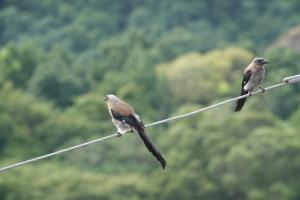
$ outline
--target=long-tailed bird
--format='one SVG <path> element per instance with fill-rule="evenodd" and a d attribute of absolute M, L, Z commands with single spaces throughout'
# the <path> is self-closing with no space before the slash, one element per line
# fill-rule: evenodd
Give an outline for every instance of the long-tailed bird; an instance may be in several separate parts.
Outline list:
<path fill-rule="evenodd" d="M 159 151 L 151 140 L 146 134 L 144 125 L 141 120 L 140 117 L 136 114 L 134 110 L 130 105 L 119 99 L 115 96 L 110 94 L 105 96 L 104 101 L 106 101 L 107 106 L 110 114 L 112 118 L 112 122 L 116 127 L 120 135 L 130 131 L 132 132 L 135 130 L 139 135 L 147 148 L 160 163 L 163 169 L 164 169 L 166 165 L 166 161 L 165 160 L 162 156 Z"/>
<path fill-rule="evenodd" d="M 264 92 L 266 90 L 260 86 L 261 82 L 263 81 L 265 76 L 265 72 L 264 65 L 270 62 L 268 62 L 268 61 L 263 58 L 254 58 L 252 62 L 245 68 L 244 72 L 244 76 L 242 82 L 242 87 L 240 95 L 242 95 L 241 96 L 249 93 L 251 96 L 251 93 L 254 89 L 258 87 Z M 246 98 L 242 98 L 244 99 L 239 99 L 236 104 L 235 112 L 236 112 L 240 111 L 243 107 L 244 103 L 246 102 Z"/>

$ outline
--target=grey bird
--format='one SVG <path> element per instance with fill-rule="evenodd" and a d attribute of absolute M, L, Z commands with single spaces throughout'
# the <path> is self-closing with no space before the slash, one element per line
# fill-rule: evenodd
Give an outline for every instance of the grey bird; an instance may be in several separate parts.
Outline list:
<path fill-rule="evenodd" d="M 107 107 L 112 119 L 112 123 L 116 126 L 117 129 L 119 134 L 121 135 L 127 132 L 132 132 L 136 131 L 139 135 L 147 148 L 152 154 L 160 163 L 163 169 L 165 169 L 166 163 L 165 159 L 163 157 L 160 152 L 156 147 L 149 137 L 146 134 L 144 125 L 140 118 L 135 112 L 133 108 L 130 105 L 111 94 L 105 96 L 104 101 L 106 101 Z"/>
<path fill-rule="evenodd" d="M 266 90 L 260 86 L 261 82 L 264 80 L 265 74 L 265 70 L 264 65 L 269 63 L 268 61 L 263 58 L 254 58 L 252 62 L 245 68 L 244 72 L 244 76 L 242 82 L 242 87 L 240 95 L 242 95 L 241 96 L 249 93 L 251 96 L 251 93 L 254 89 L 258 87 L 264 92 Z M 243 107 L 246 101 L 246 98 L 242 98 L 244 99 L 239 99 L 236 104 L 235 111 L 236 112 L 240 111 Z"/>

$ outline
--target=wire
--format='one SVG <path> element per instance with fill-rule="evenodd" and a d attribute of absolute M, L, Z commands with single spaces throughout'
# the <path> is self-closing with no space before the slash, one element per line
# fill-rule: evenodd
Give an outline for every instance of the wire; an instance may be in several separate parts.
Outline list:
<path fill-rule="evenodd" d="M 296 83 L 300 82 L 300 74 L 297 75 L 288 77 L 287 77 L 283 79 L 281 83 L 264 88 L 265 90 L 266 91 L 260 90 L 262 89 L 253 92 L 253 93 L 240 96 L 230 99 L 224 101 L 216 104 L 190 112 L 158 121 L 145 125 L 145 127 L 149 127 L 158 125 L 164 123 L 184 118 L 209 110 L 222 106 L 228 103 L 236 101 L 240 99 L 255 95 L 277 88 L 288 85 L 296 84 Z M 66 152 L 76 149 L 80 148 L 96 143 L 115 137 L 119 136 L 118 132 L 110 135 L 103 137 L 87 142 L 67 148 L 60 150 L 47 154 L 34 158 L 20 162 L 4 167 L 0 168 L 0 172 L 1 172 L 14 168 L 33 162 L 47 158 Z"/>
<path fill-rule="evenodd" d="M 25 161 L 10 165 L 6 167 L 0 168 L 0 172 L 2 172 L 9 169 L 15 168 L 19 166 L 27 164 L 33 162 L 43 159 L 59 154 L 70 151 L 76 149 L 92 144 L 109 139 L 110 138 L 118 136 L 118 134 L 117 133 L 103 137 L 87 142 L 77 145 L 67 148 L 60 150 L 41 156 L 31 159 Z"/>

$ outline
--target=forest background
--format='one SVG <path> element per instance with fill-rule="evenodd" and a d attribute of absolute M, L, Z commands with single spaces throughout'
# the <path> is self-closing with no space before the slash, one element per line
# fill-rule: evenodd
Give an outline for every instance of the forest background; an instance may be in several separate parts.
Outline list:
<path fill-rule="evenodd" d="M 107 135 L 115 131 L 103 101 L 104 95 L 112 93 L 129 102 L 147 123 L 190 111 L 239 95 L 243 68 L 256 56 L 264 57 L 271 62 L 266 66 L 267 76 L 263 86 L 279 83 L 283 77 L 300 73 L 300 0 L 229 0 L 225 1 L 209 0 L 63 0 L 59 1 L 51 0 L 36 1 L 0 0 L 0 167 Z M 234 113 L 232 104 L 193 117 L 146 129 L 167 160 L 167 168 L 163 171 L 136 135 L 130 134 L 9 171 L 0 174 L 0 200 L 106 200 L 147 200 L 202 199 L 293 200 L 300 199 L 300 84 L 278 89 L 249 99 L 241 113 Z"/>

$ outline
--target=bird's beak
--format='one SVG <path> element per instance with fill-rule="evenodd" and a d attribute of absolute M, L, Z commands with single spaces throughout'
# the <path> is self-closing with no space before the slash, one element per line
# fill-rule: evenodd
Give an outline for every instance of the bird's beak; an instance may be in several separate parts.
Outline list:
<path fill-rule="evenodd" d="M 263 64 L 268 64 L 269 62 L 270 61 L 264 60 Z"/>
<path fill-rule="evenodd" d="M 108 97 L 106 95 L 104 98 L 104 101 L 107 101 L 108 99 Z"/>

